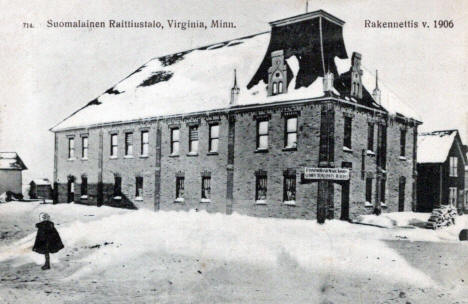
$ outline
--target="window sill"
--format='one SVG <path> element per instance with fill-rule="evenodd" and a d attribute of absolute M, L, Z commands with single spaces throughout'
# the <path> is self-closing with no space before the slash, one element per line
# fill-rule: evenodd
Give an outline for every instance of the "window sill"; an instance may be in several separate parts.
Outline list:
<path fill-rule="evenodd" d="M 253 152 L 255 153 L 266 153 L 270 150 L 266 149 L 258 149 Z"/>
<path fill-rule="evenodd" d="M 143 158 L 147 158 L 150 156 L 148 155 L 141 155 L 138 157 Z"/>
<path fill-rule="evenodd" d="M 120 196 L 115 196 L 114 195 L 113 200 L 120 200 L 123 198 Z"/>
<path fill-rule="evenodd" d="M 135 197 L 135 201 L 143 201 L 143 198 L 141 197 Z"/>
<path fill-rule="evenodd" d="M 88 198 L 88 196 L 87 195 L 83 195 L 79 198 L 82 200 L 87 200 Z"/>
<path fill-rule="evenodd" d="M 184 203 L 185 202 L 184 198 L 176 198 L 174 201 L 174 203 Z"/>
<path fill-rule="evenodd" d="M 292 201 L 284 201 L 283 204 L 289 206 L 296 206 L 296 201 L 294 200 L 290 200 Z"/>
<path fill-rule="evenodd" d="M 353 150 L 345 146 L 343 148 L 344 153 L 345 152 L 352 153 L 353 151 Z"/>
<path fill-rule="evenodd" d="M 366 153 L 367 155 L 371 156 L 375 156 L 375 152 L 371 150 L 367 150 Z"/>
<path fill-rule="evenodd" d="M 110 156 L 109 159 L 116 159 L 119 157 L 115 156 Z"/>
<path fill-rule="evenodd" d="M 202 198 L 200 201 L 200 203 L 211 203 L 211 200 L 210 199 Z"/>
<path fill-rule="evenodd" d="M 365 207 L 372 207 L 375 206 L 371 203 L 367 201 L 365 201 L 364 204 Z"/>
<path fill-rule="evenodd" d="M 257 205 L 267 205 L 267 201 L 265 200 L 256 200 L 255 203 Z"/>
<path fill-rule="evenodd" d="M 206 154 L 208 155 L 218 155 L 220 154 L 216 151 L 211 151 Z"/>
<path fill-rule="evenodd" d="M 297 151 L 297 147 L 285 147 L 281 150 L 284 151 Z"/>
<path fill-rule="evenodd" d="M 82 161 L 87 161 L 88 159 L 86 156 L 85 158 L 81 158 Z"/>
<path fill-rule="evenodd" d="M 69 158 L 67 160 L 69 161 L 73 161 L 77 159 L 75 158 Z"/>
<path fill-rule="evenodd" d="M 124 158 L 126 159 L 130 159 L 134 158 L 134 156 L 130 155 L 125 155 Z"/>
<path fill-rule="evenodd" d="M 170 154 L 169 157 L 175 157 L 173 158 L 178 157 L 181 155 L 177 154 Z"/>
<path fill-rule="evenodd" d="M 404 156 L 399 156 L 399 160 L 405 161 L 408 159 Z"/>
<path fill-rule="evenodd" d="M 197 152 L 190 152 L 186 154 L 186 156 L 191 157 L 195 157 L 199 155 Z"/>

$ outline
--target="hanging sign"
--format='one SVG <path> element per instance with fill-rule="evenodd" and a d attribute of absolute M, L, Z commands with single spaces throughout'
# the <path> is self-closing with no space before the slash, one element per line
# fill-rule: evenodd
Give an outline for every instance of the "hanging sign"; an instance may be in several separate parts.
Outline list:
<path fill-rule="evenodd" d="M 307 179 L 330 180 L 349 180 L 349 169 L 345 168 L 321 168 L 305 167 L 304 170 L 304 178 Z"/>

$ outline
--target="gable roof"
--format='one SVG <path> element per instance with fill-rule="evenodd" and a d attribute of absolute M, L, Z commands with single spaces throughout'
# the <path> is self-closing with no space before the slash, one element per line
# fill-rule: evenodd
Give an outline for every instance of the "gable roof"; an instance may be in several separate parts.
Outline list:
<path fill-rule="evenodd" d="M 26 170 L 27 168 L 21 159 L 16 152 L 0 152 L 0 170 Z"/>
<path fill-rule="evenodd" d="M 418 139 L 417 146 L 418 149 L 417 160 L 418 163 L 442 163 L 446 161 L 450 151 L 453 145 L 456 138 L 459 137 L 458 130 L 442 130 L 436 131 L 422 133 L 418 135 Z M 463 152 L 462 155 L 465 163 L 467 161 Z"/>
<path fill-rule="evenodd" d="M 237 106 L 260 104 L 324 97 L 322 65 L 326 61 L 328 70 L 335 74 L 336 91 L 334 95 L 341 98 L 345 98 L 349 89 L 346 76 L 339 76 L 335 61 L 347 58 L 340 26 L 333 22 L 324 23 L 323 53 L 317 46 L 318 29 L 317 16 L 328 16 L 322 11 L 303 14 L 307 20 L 296 26 L 273 26 L 271 32 L 265 32 L 152 59 L 124 79 L 53 127 L 51 131 L 57 131 L 104 124 L 154 118 L 164 116 L 227 109 L 229 105 L 230 91 L 233 84 L 233 70 L 237 70 L 237 82 L 240 89 Z M 271 62 L 270 50 L 288 48 L 285 58 L 288 69 L 287 93 L 267 97 L 265 71 Z M 373 108 L 384 110 L 383 106 L 376 104 L 366 90 L 365 97 L 361 100 L 349 100 Z"/>

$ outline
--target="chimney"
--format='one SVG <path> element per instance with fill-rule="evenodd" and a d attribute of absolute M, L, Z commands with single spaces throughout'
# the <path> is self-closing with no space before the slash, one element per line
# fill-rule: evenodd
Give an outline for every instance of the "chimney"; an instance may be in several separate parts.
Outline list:
<path fill-rule="evenodd" d="M 234 69 L 234 83 L 232 88 L 231 89 L 231 94 L 230 101 L 229 105 L 232 106 L 236 105 L 238 101 L 238 97 L 240 92 L 239 86 L 238 88 L 237 83 L 236 69 Z"/>
<path fill-rule="evenodd" d="M 353 52 L 351 64 L 351 94 L 350 92 L 351 97 L 353 97 L 357 99 L 362 99 L 362 75 L 363 73 L 361 69 L 361 61 L 362 57 L 360 53 L 356 52 Z"/>
<path fill-rule="evenodd" d="M 329 70 L 325 75 L 323 79 L 323 90 L 325 94 L 329 93 L 333 90 L 334 76 Z"/>
<path fill-rule="evenodd" d="M 375 101 L 379 104 L 381 104 L 381 92 L 378 86 L 378 70 L 376 70 L 376 82 L 375 89 L 373 91 L 372 95 Z"/>

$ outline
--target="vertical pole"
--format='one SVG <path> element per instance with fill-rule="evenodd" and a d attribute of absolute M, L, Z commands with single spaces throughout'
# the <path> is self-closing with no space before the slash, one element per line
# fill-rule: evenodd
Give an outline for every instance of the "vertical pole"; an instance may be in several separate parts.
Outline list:
<path fill-rule="evenodd" d="M 97 195 L 97 206 L 99 206 L 103 205 L 103 131 L 102 126 L 99 131 L 99 141 L 98 162 L 98 176 Z"/>
<path fill-rule="evenodd" d="M 53 204 L 57 204 L 58 202 L 58 139 L 57 134 L 58 133 L 54 132 L 54 163 L 53 182 L 54 180 L 53 189 Z"/>
<path fill-rule="evenodd" d="M 161 146 L 162 134 L 160 125 L 160 121 L 158 119 L 156 132 L 155 155 L 155 183 L 154 204 L 154 210 L 159 212 L 160 208 L 160 200 L 161 178 Z"/>
<path fill-rule="evenodd" d="M 233 198 L 234 176 L 234 160 L 235 138 L 235 117 L 232 113 L 228 117 L 228 153 L 227 166 L 226 199 L 226 214 L 232 214 L 233 208 Z"/>

